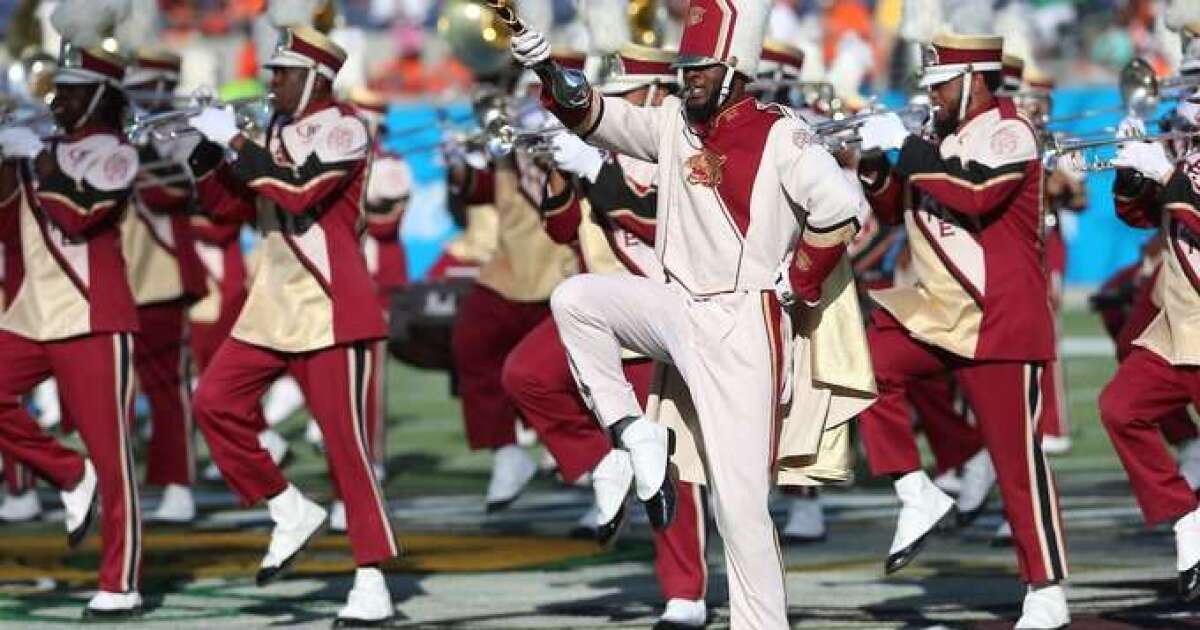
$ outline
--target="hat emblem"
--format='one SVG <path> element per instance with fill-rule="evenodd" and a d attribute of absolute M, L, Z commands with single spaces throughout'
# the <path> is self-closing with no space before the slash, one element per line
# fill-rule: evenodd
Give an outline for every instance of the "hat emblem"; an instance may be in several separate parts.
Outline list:
<path fill-rule="evenodd" d="M 703 21 L 706 10 L 704 7 L 697 6 L 689 7 L 688 18 L 688 26 L 695 26 Z"/>

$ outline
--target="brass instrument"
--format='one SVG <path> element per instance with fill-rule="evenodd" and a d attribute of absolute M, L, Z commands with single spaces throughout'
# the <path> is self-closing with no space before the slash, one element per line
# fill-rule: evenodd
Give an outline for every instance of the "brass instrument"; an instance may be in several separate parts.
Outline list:
<path fill-rule="evenodd" d="M 938 108 L 924 102 L 916 102 L 894 110 L 883 107 L 877 107 L 865 112 L 849 116 L 816 123 L 812 128 L 814 133 L 821 139 L 822 144 L 831 152 L 841 151 L 850 146 L 860 144 L 862 140 L 857 131 L 870 117 L 891 113 L 897 114 L 908 129 L 914 132 L 921 132 L 931 123 Z"/>
<path fill-rule="evenodd" d="M 657 21 L 658 4 L 657 0 L 629 0 L 627 8 L 627 18 L 632 42 L 638 44 L 651 47 L 660 47 L 662 42 L 662 33 Z"/>
<path fill-rule="evenodd" d="M 1084 153 L 1095 149 L 1142 141 L 1155 142 L 1200 138 L 1200 129 L 1191 131 L 1179 131 L 1126 137 L 1090 138 L 1063 138 L 1052 135 L 1043 154 L 1043 163 L 1047 169 L 1056 167 L 1059 160 L 1066 159 L 1075 170 L 1082 172 L 1095 172 L 1117 168 L 1110 158 L 1097 157 L 1087 158 Z"/>
<path fill-rule="evenodd" d="M 1122 102 L 1122 106 L 1088 110 L 1067 116 L 1051 118 L 1046 124 L 1055 124 L 1083 120 L 1098 116 L 1122 113 L 1142 119 L 1146 119 L 1155 113 L 1162 102 L 1185 98 L 1200 87 L 1200 75 L 1181 75 L 1158 79 L 1151 65 L 1143 58 L 1134 58 L 1121 71 L 1118 85 Z"/>
<path fill-rule="evenodd" d="M 143 146 L 152 140 L 161 141 L 168 141 L 187 135 L 197 133 L 188 123 L 188 119 L 198 114 L 209 107 L 233 106 L 239 129 L 250 136 L 265 128 L 270 112 L 270 95 L 266 97 L 250 97 L 222 102 L 210 97 L 206 98 L 187 97 L 191 100 L 196 101 L 196 105 L 155 113 L 136 113 L 127 129 L 127 135 L 132 143 L 138 146 Z"/>

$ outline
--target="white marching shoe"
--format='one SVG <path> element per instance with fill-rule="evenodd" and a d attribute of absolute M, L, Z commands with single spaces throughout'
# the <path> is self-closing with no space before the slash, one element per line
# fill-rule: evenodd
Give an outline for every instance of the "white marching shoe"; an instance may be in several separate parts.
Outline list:
<path fill-rule="evenodd" d="M 944 492 L 952 496 L 956 496 L 960 492 L 962 485 L 962 481 L 957 470 L 952 468 L 934 478 L 933 483 Z"/>
<path fill-rule="evenodd" d="M 169 523 L 191 523 L 196 517 L 196 510 L 194 498 L 190 487 L 177 484 L 168 484 L 164 489 L 161 499 L 156 509 L 149 517 L 150 521 Z"/>
<path fill-rule="evenodd" d="M 303 440 L 320 452 L 324 451 L 323 435 L 317 422 L 313 419 L 309 419 L 306 426 Z"/>
<path fill-rule="evenodd" d="M 97 495 L 98 481 L 95 471 L 90 459 L 84 459 L 84 474 L 82 478 L 73 489 L 61 491 L 60 496 L 65 511 L 65 523 L 68 534 L 69 548 L 76 548 L 86 537 L 91 524 L 95 519 L 97 508 L 96 499 Z"/>
<path fill-rule="evenodd" d="M 896 528 L 887 559 L 885 561 L 885 574 L 891 574 L 903 568 L 919 553 L 927 537 L 934 529 L 952 510 L 955 504 L 954 500 L 937 488 L 923 471 L 916 471 L 907 474 L 894 482 L 894 486 L 901 505 Z"/>
<path fill-rule="evenodd" d="M 625 506 L 634 478 L 634 474 L 630 454 L 625 450 L 613 448 L 592 470 L 592 485 L 597 513 L 596 538 L 601 545 L 606 547 L 612 544 L 623 529 L 629 516 Z"/>
<path fill-rule="evenodd" d="M 1180 473 L 1184 478 L 1190 487 L 1194 490 L 1200 489 L 1200 439 L 1191 439 L 1179 449 L 1178 454 Z"/>
<path fill-rule="evenodd" d="M 268 548 L 256 577 L 256 584 L 261 586 L 277 578 L 291 563 L 325 522 L 327 515 L 326 510 L 306 497 L 294 486 L 289 484 L 285 490 L 267 501 L 269 514 L 275 525 L 272 531 Z"/>
<path fill-rule="evenodd" d="M 958 512 L 957 517 L 957 523 L 960 527 L 969 525 L 986 509 L 988 496 L 997 479 L 996 473 L 990 457 L 986 449 L 982 449 L 962 465 L 961 483 L 956 502 Z"/>
<path fill-rule="evenodd" d="M 378 568 L 368 567 L 360 567 L 356 570 L 354 585 L 349 594 L 346 605 L 339 611 L 333 625 L 334 628 L 352 628 L 375 627 L 386 623 L 394 617 L 394 606 L 383 574 Z"/>
<path fill-rule="evenodd" d="M 1177 567 L 1179 578 L 1180 597 L 1185 601 L 1190 602 L 1200 596 L 1200 507 L 1179 519 L 1174 525 L 1174 530 L 1176 539 Z"/>
<path fill-rule="evenodd" d="M 266 429 L 259 433 L 258 438 L 259 443 L 270 455 L 273 462 L 278 466 L 282 466 L 289 453 L 289 449 L 287 441 L 277 432 L 272 429 Z"/>
<path fill-rule="evenodd" d="M 105 591 L 98 591 L 89 601 L 83 613 L 84 619 L 117 619 L 138 616 L 143 612 L 143 604 L 142 599 L 137 591 L 133 591 L 122 593 L 117 593 Z"/>
<path fill-rule="evenodd" d="M 36 490 L 30 489 L 23 493 L 14 495 L 10 494 L 6 495 L 0 505 L 0 521 L 10 523 L 31 521 L 39 517 L 41 513 L 41 504 Z"/>
<path fill-rule="evenodd" d="M 611 426 L 615 444 L 629 452 L 633 471 L 636 493 L 646 510 L 650 523 L 655 530 L 663 530 L 674 520 L 677 500 L 674 481 L 669 474 L 670 457 L 674 451 L 675 439 L 674 433 L 666 427 L 640 416 L 623 419 Z"/>
<path fill-rule="evenodd" d="M 787 522 L 781 534 L 785 542 L 803 544 L 824 541 L 827 534 L 823 511 L 819 498 L 815 496 L 791 496 Z"/>
<path fill-rule="evenodd" d="M 1042 451 L 1048 455 L 1062 455 L 1068 453 L 1072 446 L 1072 439 L 1068 436 L 1059 436 L 1047 435 L 1042 437 L 1041 445 Z"/>
<path fill-rule="evenodd" d="M 689 600 L 674 598 L 668 601 L 663 613 L 654 627 L 655 630 L 678 630 L 692 628 L 703 628 L 707 621 L 707 609 L 705 600 Z"/>
<path fill-rule="evenodd" d="M 522 447 L 516 444 L 510 444 L 499 448 L 494 452 L 493 467 L 486 497 L 486 512 L 491 513 L 508 507 L 522 492 L 537 472 L 537 465 L 529 456 Z"/>
<path fill-rule="evenodd" d="M 338 533 L 345 533 L 348 529 L 345 505 L 344 501 L 340 500 L 335 500 L 331 505 L 329 511 L 329 530 Z"/>
<path fill-rule="evenodd" d="M 1014 626 L 1015 630 L 1049 630 L 1063 628 L 1069 625 L 1070 617 L 1065 593 L 1061 585 L 1053 584 L 1040 587 L 1029 586 L 1022 607 L 1022 615 Z"/>

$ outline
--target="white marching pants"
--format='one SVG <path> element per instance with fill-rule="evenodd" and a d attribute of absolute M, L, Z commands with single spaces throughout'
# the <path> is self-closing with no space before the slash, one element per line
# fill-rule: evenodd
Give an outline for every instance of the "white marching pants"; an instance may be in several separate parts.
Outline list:
<path fill-rule="evenodd" d="M 775 529 L 768 511 L 768 496 L 772 486 L 781 368 L 781 312 L 771 292 L 740 292 L 693 299 L 676 284 L 665 284 L 625 274 L 581 274 L 562 282 L 551 297 L 551 308 L 582 396 L 605 426 L 643 413 L 621 368 L 622 346 L 675 366 L 688 386 L 699 419 L 698 436 L 719 531 L 724 541 L 733 630 L 774 630 L 788 627 L 783 565 Z"/>

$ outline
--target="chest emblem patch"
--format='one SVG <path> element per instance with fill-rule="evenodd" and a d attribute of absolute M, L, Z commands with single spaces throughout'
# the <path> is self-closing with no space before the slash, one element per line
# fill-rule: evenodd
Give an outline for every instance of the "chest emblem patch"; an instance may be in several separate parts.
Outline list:
<path fill-rule="evenodd" d="M 722 168 L 727 158 L 705 148 L 700 152 L 688 158 L 686 164 L 688 171 L 687 180 L 689 184 L 706 186 L 712 188 L 718 187 L 722 180 Z"/>

